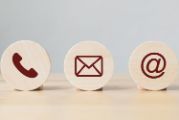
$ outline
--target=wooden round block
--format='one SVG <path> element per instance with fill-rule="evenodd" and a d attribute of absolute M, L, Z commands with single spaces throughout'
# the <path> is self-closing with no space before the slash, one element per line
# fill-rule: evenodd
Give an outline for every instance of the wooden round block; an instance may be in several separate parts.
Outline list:
<path fill-rule="evenodd" d="M 139 86 L 142 88 L 150 90 L 161 90 L 167 88 L 175 79 L 177 75 L 178 71 L 178 61 L 174 52 L 165 44 L 161 42 L 155 41 L 148 41 L 150 42 L 146 42 L 138 46 L 133 52 L 130 58 L 129 63 L 129 71 L 132 78 L 137 84 L 137 86 Z"/>
<path fill-rule="evenodd" d="M 49 57 L 47 53 L 44 48 L 43 48 L 37 43 L 32 41 L 26 40 L 20 40 L 22 41 L 18 41 L 10 45 L 4 52 L 1 59 L 1 70 L 3 78 L 15 89 L 20 90 L 33 90 L 38 88 L 43 85 L 43 84 L 47 79 L 50 72 L 51 66 Z"/>
<path fill-rule="evenodd" d="M 78 43 L 71 48 L 66 55 L 64 62 L 64 72 L 66 76 L 66 77 L 72 85 L 73 85 L 77 88 L 84 90 L 96 90 L 102 88 L 111 78 L 113 74 L 113 59 L 111 54 L 107 49 L 107 48 L 98 42 L 92 41 L 84 41 Z"/>

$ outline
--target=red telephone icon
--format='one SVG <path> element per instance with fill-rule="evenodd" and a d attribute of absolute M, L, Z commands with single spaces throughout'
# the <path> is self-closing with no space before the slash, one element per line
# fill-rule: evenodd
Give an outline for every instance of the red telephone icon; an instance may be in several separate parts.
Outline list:
<path fill-rule="evenodd" d="M 38 73 L 32 68 L 31 68 L 28 70 L 23 67 L 20 62 L 22 59 L 22 58 L 18 53 L 14 53 L 13 56 L 12 61 L 13 59 L 13 63 L 18 70 L 24 75 L 30 78 L 34 78 L 37 77 Z"/>

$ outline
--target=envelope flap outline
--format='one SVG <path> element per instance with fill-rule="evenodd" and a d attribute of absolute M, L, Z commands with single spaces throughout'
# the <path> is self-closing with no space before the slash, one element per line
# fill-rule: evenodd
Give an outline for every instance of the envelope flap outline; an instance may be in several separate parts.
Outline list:
<path fill-rule="evenodd" d="M 84 66 L 87 66 L 85 67 L 89 68 L 93 67 L 95 63 L 96 63 L 100 60 L 102 60 L 102 56 L 76 56 L 76 60 L 77 58 L 82 64 L 83 62 Z M 79 59 L 83 57 L 86 58 L 93 58 L 91 57 L 97 58 L 93 63 L 89 65 L 87 64 L 81 59 Z"/>

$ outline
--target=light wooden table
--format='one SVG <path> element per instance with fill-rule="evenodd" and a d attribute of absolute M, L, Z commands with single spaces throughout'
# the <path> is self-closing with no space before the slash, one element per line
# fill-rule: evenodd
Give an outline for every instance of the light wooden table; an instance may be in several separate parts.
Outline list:
<path fill-rule="evenodd" d="M 56 74 L 50 76 L 48 81 L 44 84 L 44 89 L 40 91 L 15 91 L 8 87 L 4 80 L 0 80 L 0 119 L 3 120 L 179 120 L 179 80 L 175 83 L 166 91 L 144 91 L 138 90 L 133 82 L 128 75 L 124 75 L 114 76 L 112 80 L 104 87 L 103 91 L 81 91 L 77 90 L 68 83 L 65 79 L 63 75 L 54 75 Z"/>

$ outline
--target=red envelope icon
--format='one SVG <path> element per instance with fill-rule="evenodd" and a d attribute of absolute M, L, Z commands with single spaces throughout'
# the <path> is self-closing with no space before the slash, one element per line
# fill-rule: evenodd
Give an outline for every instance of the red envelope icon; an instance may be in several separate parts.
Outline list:
<path fill-rule="evenodd" d="M 101 77 L 103 74 L 103 57 L 101 56 L 93 56 L 89 55 L 91 56 L 83 55 L 85 56 L 76 56 L 75 59 L 75 75 L 78 77 Z"/>

